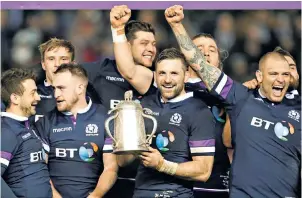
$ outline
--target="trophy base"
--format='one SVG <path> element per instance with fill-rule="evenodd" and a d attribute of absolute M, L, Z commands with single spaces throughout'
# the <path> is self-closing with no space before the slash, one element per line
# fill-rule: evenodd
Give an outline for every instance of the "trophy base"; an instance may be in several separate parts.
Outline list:
<path fill-rule="evenodd" d="M 147 149 L 137 149 L 135 150 L 117 150 L 113 151 L 114 154 L 119 155 L 136 154 L 143 152 L 149 152 L 149 150 Z"/>

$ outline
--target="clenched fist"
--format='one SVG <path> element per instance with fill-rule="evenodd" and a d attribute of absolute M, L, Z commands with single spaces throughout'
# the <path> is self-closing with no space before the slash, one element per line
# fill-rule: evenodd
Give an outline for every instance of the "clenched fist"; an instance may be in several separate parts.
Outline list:
<path fill-rule="evenodd" d="M 123 28 L 130 18 L 131 16 L 131 11 L 128 7 L 127 5 L 121 5 L 119 6 L 114 6 L 111 10 L 110 14 L 110 18 L 111 26 L 114 28 Z"/>
<path fill-rule="evenodd" d="M 165 10 L 165 17 L 167 21 L 170 25 L 175 25 L 181 22 L 183 19 L 184 18 L 183 7 L 179 5 L 175 5 L 171 7 L 170 7 Z"/>

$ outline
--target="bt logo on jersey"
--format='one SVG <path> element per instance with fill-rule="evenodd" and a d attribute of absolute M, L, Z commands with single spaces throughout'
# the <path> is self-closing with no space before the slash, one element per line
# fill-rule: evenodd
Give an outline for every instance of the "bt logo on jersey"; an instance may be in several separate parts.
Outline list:
<path fill-rule="evenodd" d="M 253 116 L 251 123 L 251 125 L 256 127 L 260 127 L 264 126 L 264 129 L 268 130 L 271 124 L 273 125 L 274 123 L 260 118 L 254 117 Z"/>
<path fill-rule="evenodd" d="M 84 143 L 84 145 L 80 147 L 79 151 L 79 155 L 81 159 L 87 162 L 90 162 L 94 160 L 96 156 L 95 155 L 98 150 L 98 146 L 94 143 L 93 142 L 87 143 L 88 142 Z"/>
<path fill-rule="evenodd" d="M 44 150 L 42 148 L 42 151 L 41 151 L 30 153 L 30 162 L 36 162 L 46 160 L 46 154 Z"/>
<path fill-rule="evenodd" d="M 274 126 L 274 130 L 275 134 L 279 139 L 284 141 L 288 141 L 288 140 L 285 136 L 289 135 L 289 133 L 292 134 L 294 134 L 294 128 L 292 124 L 288 122 L 284 121 L 278 122 L 276 124 L 270 121 L 255 117 L 253 117 L 251 123 L 252 126 L 258 127 L 262 127 L 267 130 L 271 127 L 269 126 Z"/>
<path fill-rule="evenodd" d="M 56 148 L 56 157 L 63 158 L 69 157 L 70 158 L 75 158 L 77 151 L 79 156 L 83 161 L 89 162 L 91 162 L 96 158 L 96 154 L 99 149 L 97 145 L 95 143 L 91 142 L 85 142 L 79 149 L 75 148 Z"/>

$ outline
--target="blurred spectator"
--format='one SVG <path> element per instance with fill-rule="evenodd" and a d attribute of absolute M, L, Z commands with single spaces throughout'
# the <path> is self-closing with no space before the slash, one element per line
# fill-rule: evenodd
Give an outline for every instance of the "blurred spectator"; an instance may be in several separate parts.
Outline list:
<path fill-rule="evenodd" d="M 210 33 L 215 37 L 220 48 L 228 51 L 229 57 L 224 62 L 224 71 L 233 78 L 241 82 L 252 78 L 257 67 L 260 56 L 267 52 L 272 50 L 279 45 L 290 52 L 297 61 L 298 69 L 301 65 L 301 10 L 283 10 L 239 11 L 221 10 L 217 11 L 205 10 L 185 10 L 186 15 L 184 24 L 189 34 L 193 36 L 201 32 Z M 39 72 L 40 66 L 39 67 L 40 58 L 37 48 L 39 44 L 47 40 L 51 37 L 63 38 L 71 41 L 76 46 L 76 62 L 87 62 L 94 61 L 107 57 L 113 57 L 113 52 L 109 16 L 109 10 L 63 10 L 57 11 L 47 10 L 43 11 L 23 10 L 1 10 L 1 58 L 2 56 L 1 72 L 11 67 L 30 67 L 35 66 Z M 153 11 L 155 10 L 132 10 L 132 19 L 142 20 L 150 23 L 155 27 L 156 33 L 158 52 L 168 47 L 177 47 L 176 41 L 172 33 L 170 28 L 164 18 L 163 10 Z"/>

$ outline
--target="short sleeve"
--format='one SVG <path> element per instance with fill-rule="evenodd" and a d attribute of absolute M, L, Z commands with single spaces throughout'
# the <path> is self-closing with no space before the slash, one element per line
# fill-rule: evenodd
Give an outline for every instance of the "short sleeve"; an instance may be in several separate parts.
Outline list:
<path fill-rule="evenodd" d="M 114 143 L 112 138 L 110 137 L 106 131 L 106 130 L 105 128 L 104 140 L 105 138 L 103 149 L 103 153 L 112 153 L 113 151 L 113 143 Z M 114 125 L 114 120 L 111 120 L 109 123 L 109 129 L 111 133 L 110 133 L 113 137 Z M 110 116 L 106 116 L 106 120 L 108 117 Z"/>
<path fill-rule="evenodd" d="M 218 80 L 213 88 L 210 93 L 215 96 L 219 98 L 225 104 L 228 106 L 234 106 L 240 101 L 243 99 L 247 98 L 249 94 L 248 89 L 248 88 L 239 83 L 234 81 L 229 77 L 226 74 L 222 73 Z"/>
<path fill-rule="evenodd" d="M 216 123 L 214 118 L 212 114 L 209 109 L 205 107 L 205 108 L 200 109 L 195 111 L 194 115 L 192 116 L 191 123 L 191 133 L 189 139 L 189 145 L 190 151 L 192 156 L 214 156 L 215 152 L 215 125 Z"/>
<path fill-rule="evenodd" d="M 17 136 L 12 132 L 10 128 L 1 128 L 1 133 L 0 131 L 1 137 L 1 154 L 0 158 L 1 166 L 1 175 L 3 175 L 3 174 L 9 165 L 10 161 L 14 156 L 17 151 L 19 142 L 18 144 Z"/>

